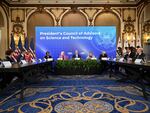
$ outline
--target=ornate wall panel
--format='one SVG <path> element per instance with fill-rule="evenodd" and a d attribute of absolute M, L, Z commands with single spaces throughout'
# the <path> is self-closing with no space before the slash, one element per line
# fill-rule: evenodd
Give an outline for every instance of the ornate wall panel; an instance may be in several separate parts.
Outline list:
<path fill-rule="evenodd" d="M 38 26 L 54 26 L 54 21 L 51 15 L 44 11 L 45 12 L 35 12 L 31 15 L 30 16 L 27 21 L 27 33 L 29 38 L 33 37 L 34 39 L 35 37 L 35 27 Z"/>
<path fill-rule="evenodd" d="M 25 15 L 25 8 L 10 8 L 10 12 L 11 16 L 10 21 L 11 19 L 11 24 L 9 25 L 13 26 L 11 28 L 11 32 L 9 32 L 14 34 L 14 38 L 16 47 L 18 46 L 18 42 L 20 37 L 21 37 L 22 44 L 24 44 L 24 37 L 25 39 L 24 32 L 25 34 L 24 29 Z"/>
<path fill-rule="evenodd" d="M 90 7 L 88 8 L 80 8 L 79 7 L 80 11 L 84 12 L 87 16 L 89 24 L 87 25 L 91 26 L 94 26 L 94 18 L 97 12 L 103 9 L 99 8 L 94 8 Z"/>
<path fill-rule="evenodd" d="M 88 25 L 87 18 L 86 19 L 85 14 L 84 16 L 81 12 L 72 10 L 68 12 L 62 17 L 61 24 L 63 26 L 87 26 Z"/>
<path fill-rule="evenodd" d="M 144 27 L 146 27 L 144 26 L 148 24 L 146 23 L 150 20 L 149 16 L 150 18 L 149 9 L 148 11 L 147 6 L 149 8 L 150 7 L 150 3 L 148 2 L 146 2 L 141 4 L 137 7 L 137 11 L 138 15 L 137 14 L 138 18 L 138 30 L 140 31 L 138 31 L 140 39 L 141 39 L 142 46 L 143 46 L 148 37 L 148 34 L 150 33 L 145 32 Z"/>
<path fill-rule="evenodd" d="M 114 13 L 118 14 L 118 15 L 121 19 L 122 15 L 122 8 L 111 8 L 113 12 L 116 12 Z"/>
<path fill-rule="evenodd" d="M 53 14 L 56 22 L 56 26 L 60 26 L 60 24 L 61 26 L 60 21 L 63 15 L 68 9 L 68 8 L 49 8 L 48 10 Z M 69 8 L 69 9 L 70 9 L 71 8 Z"/>
<path fill-rule="evenodd" d="M 136 47 L 137 43 L 136 45 L 136 35 L 137 37 L 134 23 L 135 20 L 132 20 L 132 19 L 129 15 L 126 21 L 125 19 L 123 34 L 122 32 L 123 36 L 123 42 L 127 44 L 124 44 L 124 47 L 129 47 L 127 46 L 132 47 Z"/>
<path fill-rule="evenodd" d="M 2 13 L 0 11 L 0 27 L 4 27 L 4 19 Z"/>
<path fill-rule="evenodd" d="M 149 4 L 145 6 L 144 11 L 144 21 L 146 21 L 150 20 L 150 4 Z"/>
<path fill-rule="evenodd" d="M 14 22 L 15 22 L 18 17 L 20 18 L 20 22 L 24 22 L 25 20 L 25 9 L 24 9 L 14 8 L 16 9 L 11 9 L 11 21 Z"/>
<path fill-rule="evenodd" d="M 123 11 L 123 21 L 127 21 L 128 20 L 128 16 L 129 18 L 130 16 L 132 21 L 136 21 L 136 8 L 124 8 Z"/>
<path fill-rule="evenodd" d="M 143 43 L 145 43 L 149 42 L 150 38 L 150 21 L 148 21 L 144 23 L 142 31 L 143 41 L 142 39 Z"/>
<path fill-rule="evenodd" d="M 117 30 L 116 28 L 117 32 L 117 39 L 120 35 L 121 28 L 120 25 L 120 20 L 114 13 L 110 12 L 104 13 L 106 12 L 101 12 L 103 13 L 99 13 L 95 19 L 94 25 L 97 26 L 116 26 Z"/>

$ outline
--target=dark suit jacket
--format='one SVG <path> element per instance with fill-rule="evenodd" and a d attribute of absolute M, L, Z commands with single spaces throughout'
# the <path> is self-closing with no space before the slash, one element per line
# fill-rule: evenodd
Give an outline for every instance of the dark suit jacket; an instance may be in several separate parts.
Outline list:
<path fill-rule="evenodd" d="M 135 57 L 135 59 L 142 59 L 144 62 L 145 58 L 145 54 L 143 53 L 139 54 L 141 55 L 137 54 Z"/>
<path fill-rule="evenodd" d="M 53 57 L 51 56 L 45 56 L 44 58 L 46 59 L 51 58 Z"/>
<path fill-rule="evenodd" d="M 100 60 L 102 59 L 100 58 L 107 57 L 108 57 L 107 54 L 102 54 L 104 55 L 100 54 L 99 59 Z"/>
<path fill-rule="evenodd" d="M 125 61 L 126 60 L 129 58 L 130 58 L 134 59 L 136 54 L 135 52 L 131 52 L 130 54 L 126 54 L 124 57 Z"/>
<path fill-rule="evenodd" d="M 81 57 L 78 53 L 78 57 L 76 57 L 75 53 L 72 57 L 73 58 L 81 58 Z"/>
<path fill-rule="evenodd" d="M 7 55 L 5 60 L 7 61 L 14 62 L 16 61 L 12 60 L 14 59 L 8 56 Z"/>

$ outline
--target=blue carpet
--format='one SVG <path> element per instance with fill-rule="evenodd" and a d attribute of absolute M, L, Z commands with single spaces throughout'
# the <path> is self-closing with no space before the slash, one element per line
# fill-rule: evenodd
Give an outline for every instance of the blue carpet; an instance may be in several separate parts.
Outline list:
<path fill-rule="evenodd" d="M 150 102 L 145 100 L 142 96 L 142 92 L 141 92 L 131 84 L 127 83 L 120 83 L 115 81 L 117 80 L 113 79 L 108 79 L 90 78 L 86 79 L 81 76 L 81 78 L 73 79 L 70 78 L 66 79 L 61 77 L 51 78 L 49 80 L 45 80 L 39 83 L 40 84 L 35 84 L 29 87 L 24 91 L 24 97 L 25 95 L 24 102 L 20 102 L 19 94 L 11 97 L 10 99 L 5 98 L 1 99 L 0 104 L 0 113 L 18 113 L 16 112 L 23 113 L 150 113 Z"/>

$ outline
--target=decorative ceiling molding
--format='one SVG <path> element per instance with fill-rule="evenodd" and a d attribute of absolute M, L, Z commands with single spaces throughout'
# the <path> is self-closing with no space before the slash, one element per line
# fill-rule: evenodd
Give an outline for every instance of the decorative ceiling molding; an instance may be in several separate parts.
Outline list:
<path fill-rule="evenodd" d="M 136 4 L 142 0 L 4 0 L 10 4 L 53 4 L 57 3 L 62 4 L 70 4 L 74 3 L 79 4 L 91 4 L 95 3 L 98 4 L 96 3 L 101 4 L 126 4 L 124 3 L 131 4 Z"/>
<path fill-rule="evenodd" d="M 52 6 L 56 7 L 60 6 L 64 5 L 62 6 L 67 6 L 67 7 L 71 5 L 72 6 L 81 6 L 79 7 L 84 6 L 82 7 L 87 6 L 91 7 L 95 6 L 97 7 L 98 6 L 109 5 L 115 7 L 123 6 L 126 7 L 134 7 L 138 5 L 140 3 L 142 3 L 149 0 L 1 0 L 10 6 L 11 7 L 34 7 L 36 4 L 36 6 L 38 5 L 42 5 L 46 7 L 48 6 Z"/>

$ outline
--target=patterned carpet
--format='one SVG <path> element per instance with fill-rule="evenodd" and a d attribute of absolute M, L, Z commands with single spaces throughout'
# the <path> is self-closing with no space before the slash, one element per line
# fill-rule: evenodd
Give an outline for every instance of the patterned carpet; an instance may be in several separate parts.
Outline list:
<path fill-rule="evenodd" d="M 73 77 L 66 76 L 68 77 L 61 76 L 53 77 L 49 77 L 49 80 L 44 80 L 38 84 L 33 85 L 25 90 L 24 93 L 25 99 L 24 97 L 24 102 L 20 102 L 20 96 L 19 94 L 12 97 L 8 99 L 6 98 L 1 99 L 0 106 L 0 113 L 18 113 L 16 112 L 23 113 L 150 113 L 150 102 L 145 100 L 142 96 L 142 94 L 134 85 L 127 83 L 121 83 L 117 82 L 114 78 L 111 79 L 106 76 L 101 77 L 99 76 L 92 77 L 95 75 L 88 76 L 84 76 L 84 78 L 81 74 L 81 76 L 71 76 Z"/>

